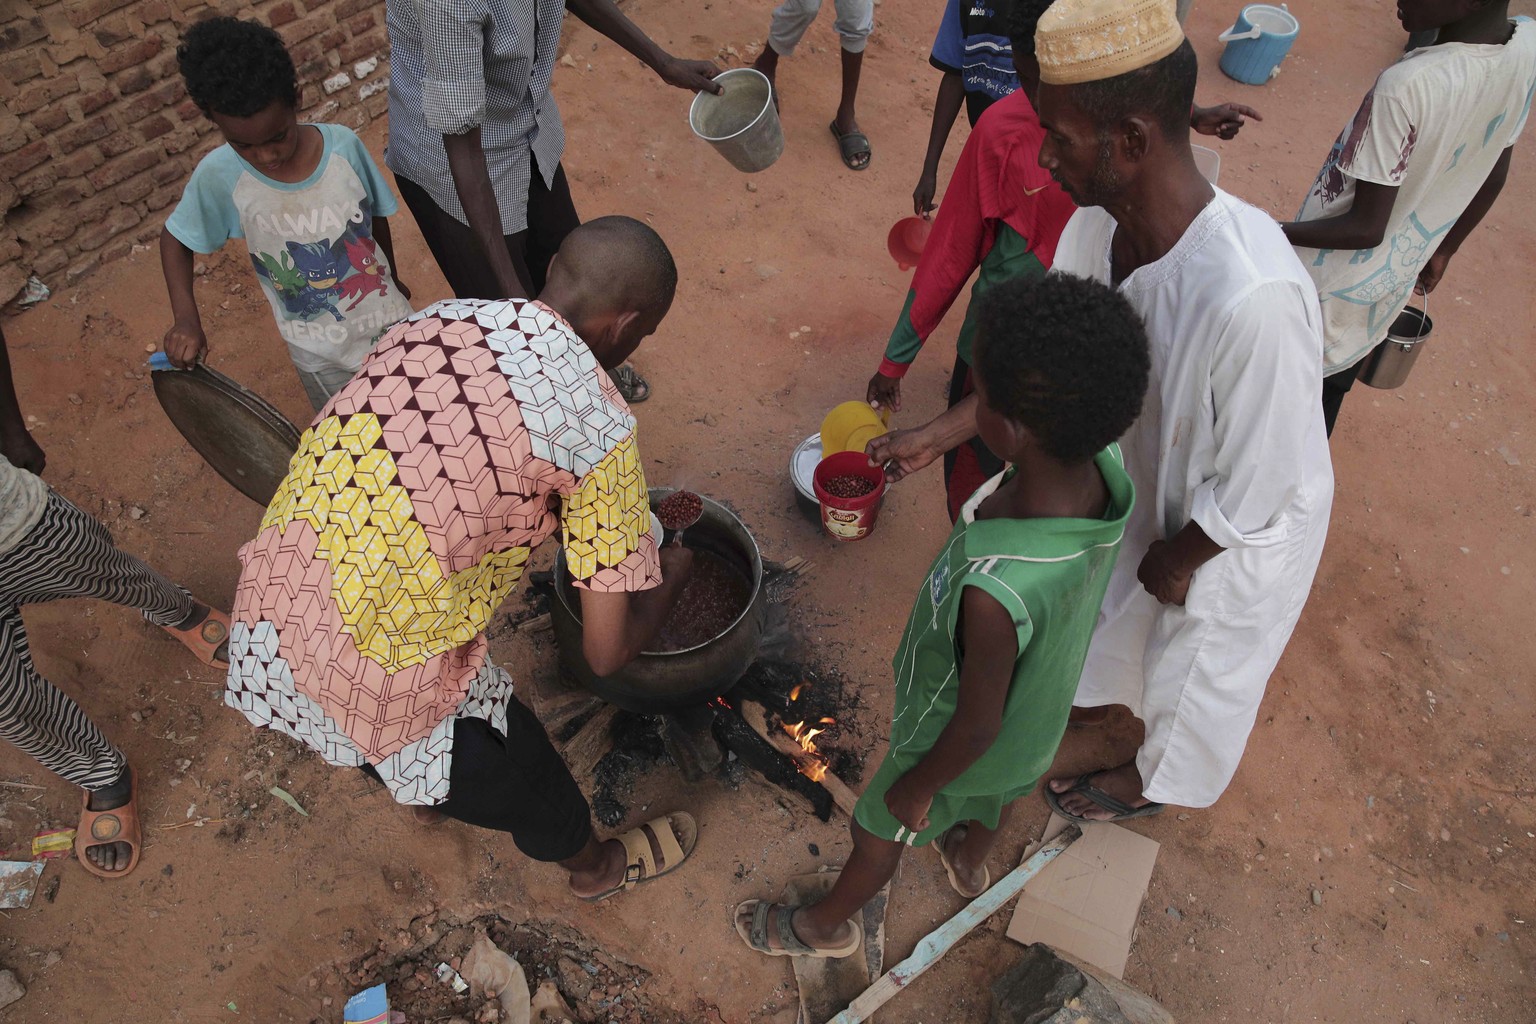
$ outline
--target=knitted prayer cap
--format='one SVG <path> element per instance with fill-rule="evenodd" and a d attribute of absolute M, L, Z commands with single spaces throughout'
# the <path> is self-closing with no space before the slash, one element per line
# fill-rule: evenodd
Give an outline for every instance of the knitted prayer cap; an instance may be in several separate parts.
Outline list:
<path fill-rule="evenodd" d="M 1109 79 L 1147 66 L 1174 52 L 1185 38 L 1177 19 L 1175 0 L 1055 0 L 1039 20 L 1036 36 L 1036 55 L 1040 66 L 1042 83 L 1066 85 Z"/>

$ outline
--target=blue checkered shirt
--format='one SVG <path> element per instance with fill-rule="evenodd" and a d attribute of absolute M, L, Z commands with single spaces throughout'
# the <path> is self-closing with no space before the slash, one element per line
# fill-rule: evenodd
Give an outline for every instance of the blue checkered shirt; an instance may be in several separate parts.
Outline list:
<path fill-rule="evenodd" d="M 563 125 L 550 88 L 565 9 L 564 0 L 387 0 L 387 24 L 390 43 L 389 138 L 385 162 L 393 171 L 422 187 L 445 212 L 468 224 L 454 185 L 442 139 L 478 127 L 505 234 L 511 234 L 527 228 L 527 202 L 532 154 L 547 185 L 551 184 L 565 145 Z"/>

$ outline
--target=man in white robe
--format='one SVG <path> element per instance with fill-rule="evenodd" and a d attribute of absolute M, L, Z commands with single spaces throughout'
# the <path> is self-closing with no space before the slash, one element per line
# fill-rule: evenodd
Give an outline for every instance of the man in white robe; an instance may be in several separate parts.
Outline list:
<path fill-rule="evenodd" d="M 1324 542 L 1334 482 L 1317 394 L 1321 385 L 1322 333 L 1315 287 L 1272 218 L 1208 184 L 1197 169 L 1188 142 L 1188 116 L 1196 79 L 1196 58 L 1173 18 L 1173 0 L 1057 0 L 1040 22 L 1036 43 L 1043 67 L 1039 111 L 1047 136 L 1039 159 L 1080 206 L 1059 242 L 1053 270 L 1097 278 L 1120 289 L 1145 320 L 1152 349 L 1152 383 L 1140 417 L 1121 443 L 1138 497 L 1074 703 L 1084 709 L 1124 703 L 1146 723 L 1145 741 L 1133 760 L 1118 766 L 1050 782 L 1046 799 L 1063 814 L 1082 820 L 1118 820 L 1158 812 L 1165 803 L 1207 807 L 1224 791 L 1237 768 L 1266 686 L 1305 603 Z M 932 425 L 874 442 L 871 457 L 897 460 L 893 476 L 917 467 L 963 432 L 958 407 Z"/>

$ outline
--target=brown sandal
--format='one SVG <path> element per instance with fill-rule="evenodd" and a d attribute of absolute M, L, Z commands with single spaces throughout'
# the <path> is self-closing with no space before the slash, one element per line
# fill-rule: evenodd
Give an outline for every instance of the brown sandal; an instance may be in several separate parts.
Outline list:
<path fill-rule="evenodd" d="M 89 810 L 90 792 L 83 795 L 82 815 L 77 831 L 74 847 L 75 854 L 84 870 L 101 878 L 116 879 L 131 873 L 139 863 L 142 841 L 142 830 L 137 808 L 138 786 L 136 770 L 130 769 L 131 792 L 129 801 L 120 807 L 102 811 Z M 86 852 L 89 848 L 119 842 L 128 844 L 132 852 L 127 867 L 112 872 L 98 867 L 89 859 Z"/>
<path fill-rule="evenodd" d="M 228 640 L 230 632 L 230 620 L 228 614 L 208 606 L 203 618 L 185 629 L 170 626 L 160 627 L 182 643 L 196 656 L 207 665 L 228 667 Z"/>
<path fill-rule="evenodd" d="M 686 812 L 671 812 L 625 832 L 617 837 L 626 850 L 627 864 L 623 878 L 619 884 L 595 896 L 579 897 L 586 902 L 599 902 L 644 883 L 672 872 L 689 859 L 697 843 L 698 829 L 696 820 Z M 661 855 L 660 868 L 652 850 L 652 836 Z"/>

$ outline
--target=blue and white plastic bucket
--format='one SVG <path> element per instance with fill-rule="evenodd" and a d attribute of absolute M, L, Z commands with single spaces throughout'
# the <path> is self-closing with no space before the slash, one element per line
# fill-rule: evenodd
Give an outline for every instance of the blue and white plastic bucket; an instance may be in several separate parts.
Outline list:
<path fill-rule="evenodd" d="M 1252 4 L 1242 8 L 1233 27 L 1218 38 L 1227 45 L 1220 59 L 1220 68 L 1229 77 L 1244 84 L 1261 85 L 1278 73 L 1280 64 L 1291 48 L 1299 31 L 1299 22 L 1284 5 Z"/>

